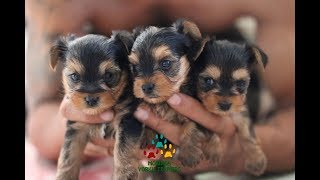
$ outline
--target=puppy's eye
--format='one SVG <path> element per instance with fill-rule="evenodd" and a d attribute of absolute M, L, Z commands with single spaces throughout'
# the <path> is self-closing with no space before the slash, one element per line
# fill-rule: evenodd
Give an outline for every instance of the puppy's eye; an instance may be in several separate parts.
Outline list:
<path fill-rule="evenodd" d="M 114 74 L 110 72 L 106 72 L 105 75 L 104 79 L 107 81 L 112 81 L 112 80 L 114 76 Z"/>
<path fill-rule="evenodd" d="M 216 85 L 216 81 L 214 79 L 210 78 L 205 78 L 204 81 L 206 85 L 206 86 L 211 87 L 215 86 Z"/>
<path fill-rule="evenodd" d="M 170 69 L 172 64 L 173 63 L 169 60 L 164 60 L 160 62 L 160 65 L 161 69 L 166 70 Z"/>
<path fill-rule="evenodd" d="M 70 75 L 71 80 L 74 82 L 78 82 L 80 79 L 80 75 L 76 73 L 74 73 Z"/>
<path fill-rule="evenodd" d="M 104 77 L 104 81 L 106 84 L 107 85 L 110 87 L 112 87 L 116 86 L 119 82 L 121 74 L 118 72 L 111 72 L 107 71 L 106 73 L 105 71 Z"/>
<path fill-rule="evenodd" d="M 245 86 L 246 85 L 246 81 L 244 80 L 237 80 L 235 83 L 237 87 L 241 88 Z"/>

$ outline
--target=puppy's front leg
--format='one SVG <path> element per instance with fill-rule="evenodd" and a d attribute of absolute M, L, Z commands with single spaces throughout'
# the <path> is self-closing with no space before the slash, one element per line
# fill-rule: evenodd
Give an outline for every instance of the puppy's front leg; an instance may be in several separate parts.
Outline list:
<path fill-rule="evenodd" d="M 58 180 L 76 180 L 78 179 L 81 163 L 81 159 L 84 148 L 88 141 L 88 128 L 90 128 L 84 125 L 85 124 L 79 122 L 75 122 L 68 120 L 67 123 L 67 129 L 65 134 L 65 138 L 63 146 L 60 152 L 60 156 L 59 157 L 56 178 Z"/>
<path fill-rule="evenodd" d="M 240 114 L 238 113 L 233 116 L 233 119 L 237 128 L 241 146 L 243 149 L 245 153 L 245 169 L 252 174 L 257 176 L 262 174 L 265 170 L 267 166 L 267 159 L 258 142 L 258 141 L 255 136 L 253 129 L 250 132 L 250 128 L 253 128 L 252 124 L 250 123 L 250 119 L 248 113 L 249 112 L 244 112 Z"/>
<path fill-rule="evenodd" d="M 204 135 L 197 127 L 195 123 L 191 122 L 187 122 L 183 125 L 182 129 L 183 129 L 180 139 L 181 144 L 179 148 L 178 160 L 183 164 L 181 165 L 192 167 L 196 166 L 203 158 L 203 152 L 200 147 L 201 145 L 201 140 L 204 139 Z"/>
<path fill-rule="evenodd" d="M 84 149 L 89 140 L 94 136 L 96 137 L 100 136 L 102 125 L 92 125 L 86 124 L 79 122 L 75 122 L 68 120 L 67 123 L 67 129 L 65 134 L 65 138 L 63 146 L 60 152 L 58 163 L 56 178 L 58 180 L 77 180 L 79 177 L 79 173 L 82 162 L 82 158 Z"/>
<path fill-rule="evenodd" d="M 142 130 L 142 124 L 132 117 L 134 116 L 131 114 L 130 118 L 126 118 L 122 120 L 116 133 L 116 141 L 114 151 L 114 167 L 113 180 L 138 180 L 138 167 L 139 163 L 138 154 L 140 151 Z"/>

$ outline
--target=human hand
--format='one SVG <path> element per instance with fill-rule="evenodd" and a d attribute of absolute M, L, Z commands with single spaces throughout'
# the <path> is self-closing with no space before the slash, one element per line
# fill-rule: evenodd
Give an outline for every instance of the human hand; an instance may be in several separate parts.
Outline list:
<path fill-rule="evenodd" d="M 194 168 L 189 168 L 185 167 L 181 169 L 184 172 L 189 172 L 193 173 L 203 171 L 213 170 L 217 170 L 227 174 L 237 174 L 244 171 L 244 158 L 243 153 L 236 133 L 236 128 L 232 121 L 231 117 L 222 117 L 211 113 L 204 108 L 199 102 L 192 98 L 183 94 L 179 93 L 174 95 L 167 101 L 170 106 L 178 112 L 192 120 L 198 123 L 204 127 L 219 135 L 221 142 L 221 147 L 223 153 L 221 163 L 215 166 L 206 160 L 201 161 L 201 163 Z M 139 107 L 135 113 L 137 119 L 158 132 L 165 135 L 165 137 L 173 143 L 179 146 L 180 142 L 181 127 L 178 125 L 174 125 L 155 116 L 148 108 L 144 107 Z"/>
<path fill-rule="evenodd" d="M 86 114 L 83 112 L 75 108 L 70 101 L 70 100 L 65 97 L 62 102 L 60 106 L 60 113 L 65 117 L 63 122 L 65 127 L 66 122 L 67 118 L 69 120 L 87 123 L 99 123 L 108 122 L 112 120 L 113 120 L 114 115 L 112 110 L 108 110 L 98 115 L 92 115 Z M 92 141 L 88 143 L 84 151 L 84 154 L 89 158 L 95 158 L 108 156 L 112 156 L 113 154 L 114 140 L 108 139 L 109 140 L 99 139 L 93 139 Z"/>

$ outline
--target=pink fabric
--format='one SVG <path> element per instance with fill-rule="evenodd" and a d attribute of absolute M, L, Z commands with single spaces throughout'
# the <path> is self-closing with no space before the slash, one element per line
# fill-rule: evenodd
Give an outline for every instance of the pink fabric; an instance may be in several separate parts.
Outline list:
<path fill-rule="evenodd" d="M 25 180 L 55 180 L 56 166 L 55 164 L 48 162 L 40 157 L 37 151 L 33 145 L 26 140 L 25 143 Z M 112 169 L 113 163 L 113 158 L 106 158 L 104 159 L 98 160 L 93 163 L 88 164 L 84 165 L 81 169 L 80 176 L 79 180 L 111 180 Z"/>

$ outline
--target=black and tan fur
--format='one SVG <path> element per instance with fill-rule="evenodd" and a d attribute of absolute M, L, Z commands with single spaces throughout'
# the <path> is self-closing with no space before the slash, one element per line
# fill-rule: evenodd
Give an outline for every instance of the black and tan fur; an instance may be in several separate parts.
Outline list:
<path fill-rule="evenodd" d="M 195 60 L 201 52 L 204 45 L 208 39 L 203 37 L 196 24 L 187 20 L 179 19 L 170 27 L 159 27 L 151 26 L 143 29 L 136 33 L 136 37 L 129 59 L 134 80 L 134 95 L 141 100 L 141 105 L 146 106 L 159 117 L 173 123 L 182 125 L 182 129 L 180 150 L 177 158 L 183 165 L 192 167 L 198 164 L 204 156 L 200 147 L 199 142 L 203 135 L 198 129 L 197 125 L 192 121 L 173 110 L 166 102 L 173 94 L 179 92 L 187 94 L 191 96 L 195 96 L 195 88 L 191 87 L 189 83 L 190 78 L 189 70 L 193 65 Z M 146 127 L 145 137 L 145 141 L 149 142 L 150 138 L 154 137 L 154 131 Z"/>
<path fill-rule="evenodd" d="M 257 106 L 259 106 L 259 96 L 256 95 L 262 91 L 260 73 L 265 67 L 268 61 L 267 56 L 261 49 L 254 45 L 246 43 L 237 43 L 224 40 L 219 40 L 211 39 L 204 48 L 197 61 L 197 65 L 194 71 L 197 83 L 197 93 L 198 97 L 206 109 L 211 112 L 223 116 L 231 115 L 237 130 L 239 137 L 241 146 L 245 153 L 245 167 L 247 171 L 255 175 L 260 175 L 265 171 L 267 164 L 267 159 L 259 144 L 258 140 L 255 136 L 253 129 L 253 123 L 257 121 L 260 117 L 258 111 Z M 218 136 L 211 134 L 208 137 L 208 147 L 204 149 L 207 156 L 211 157 L 213 152 L 215 152 L 214 156 L 222 156 L 212 149 L 219 149 Z M 213 139 L 217 140 L 215 143 L 209 142 Z"/>
<path fill-rule="evenodd" d="M 129 66 L 128 55 L 133 43 L 133 38 L 128 32 L 122 31 L 117 31 L 109 38 L 98 35 L 88 35 L 80 37 L 69 36 L 65 38 L 60 38 L 51 49 L 51 67 L 54 69 L 59 61 L 64 64 L 62 75 L 66 98 L 69 98 L 73 106 L 86 113 L 94 115 L 102 112 L 110 108 L 114 109 L 115 115 L 114 120 L 108 123 L 96 124 L 89 124 L 68 120 L 64 143 L 60 154 L 56 179 L 61 180 L 74 180 L 78 179 L 81 162 L 81 158 L 86 145 L 92 138 L 114 138 L 116 141 L 114 151 L 114 168 L 113 179 L 121 180 L 130 178 L 134 180 L 137 175 L 136 169 L 138 161 L 136 158 L 137 151 L 140 147 L 139 144 L 142 131 L 142 124 L 133 118 L 133 113 L 137 106 L 135 99 L 132 92 L 133 87 L 132 82 L 131 73 L 129 73 Z"/>

